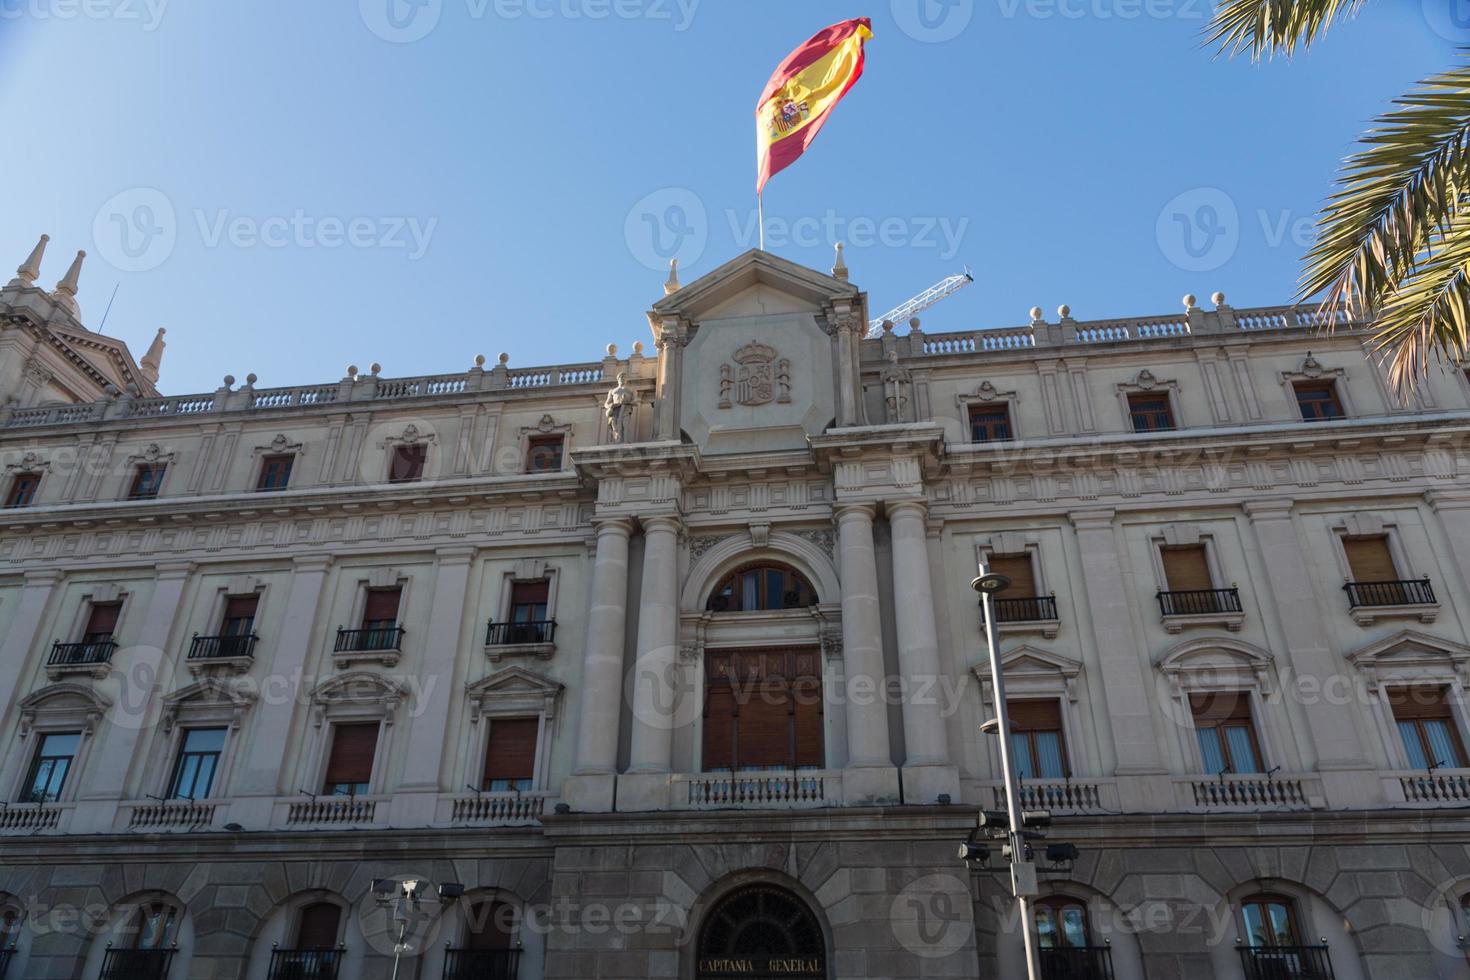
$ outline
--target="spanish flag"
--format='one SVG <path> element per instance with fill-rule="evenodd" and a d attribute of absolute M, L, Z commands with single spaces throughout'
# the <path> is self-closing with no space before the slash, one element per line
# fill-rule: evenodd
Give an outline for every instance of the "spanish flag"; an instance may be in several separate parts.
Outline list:
<path fill-rule="evenodd" d="M 837 104 L 864 73 L 864 42 L 872 37 L 870 19 L 865 17 L 834 24 L 820 32 L 793 51 L 774 72 L 760 98 L 756 112 L 758 155 L 758 194 L 762 193 L 768 179 L 797 160 L 812 142 Z"/>

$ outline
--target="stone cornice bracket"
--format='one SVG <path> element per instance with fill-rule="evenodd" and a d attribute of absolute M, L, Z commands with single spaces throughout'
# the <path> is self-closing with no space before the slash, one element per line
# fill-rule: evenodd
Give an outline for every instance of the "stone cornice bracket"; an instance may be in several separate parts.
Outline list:
<path fill-rule="evenodd" d="M 1293 500 L 1286 498 L 1272 498 L 1268 499 L 1248 501 L 1241 505 L 1246 515 L 1253 520 L 1262 519 L 1289 519 L 1294 505 Z"/>
<path fill-rule="evenodd" d="M 1116 512 L 1112 509 L 1070 511 L 1067 516 L 1070 523 L 1078 530 L 1108 530 L 1112 529 Z"/>
<path fill-rule="evenodd" d="M 329 570 L 334 560 L 334 556 L 327 554 L 294 555 L 292 559 L 293 572 L 300 573 L 325 572 Z"/>

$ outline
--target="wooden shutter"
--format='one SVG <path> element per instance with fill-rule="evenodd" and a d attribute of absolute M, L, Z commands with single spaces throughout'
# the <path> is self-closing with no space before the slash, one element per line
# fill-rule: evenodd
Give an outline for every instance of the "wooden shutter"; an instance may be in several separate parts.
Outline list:
<path fill-rule="evenodd" d="M 1392 688 L 1388 692 L 1388 698 L 1395 720 L 1407 720 L 1428 718 L 1447 719 L 1453 717 L 1447 699 L 1447 689 L 1440 687 L 1421 685 L 1417 686 Z"/>
<path fill-rule="evenodd" d="M 248 595 L 244 596 L 227 596 L 224 618 L 227 622 L 233 620 L 254 619 L 258 606 L 258 595 Z"/>
<path fill-rule="evenodd" d="M 298 949 L 334 949 L 338 944 L 341 910 L 338 906 L 328 903 L 315 903 L 300 909 L 296 945 Z"/>
<path fill-rule="evenodd" d="M 514 910 L 504 902 L 483 901 L 471 906 L 465 948 L 472 951 L 506 950 L 511 949 L 514 918 Z"/>
<path fill-rule="evenodd" d="M 1360 583 L 1397 581 L 1399 576 L 1394 564 L 1386 536 L 1369 537 L 1348 537 L 1343 539 L 1343 544 L 1354 581 Z"/>
<path fill-rule="evenodd" d="M 1214 588 L 1209 568 L 1204 545 L 1165 547 L 1161 550 L 1168 592 L 1180 592 L 1209 590 Z"/>
<path fill-rule="evenodd" d="M 401 598 L 401 588 L 370 589 L 367 594 L 363 617 L 364 623 L 387 622 L 396 622 Z"/>
<path fill-rule="evenodd" d="M 728 685 L 721 683 L 706 687 L 703 738 L 703 770 L 708 771 L 731 768 L 733 764 L 733 749 L 735 714 L 735 702 L 732 690 Z"/>
<path fill-rule="evenodd" d="M 806 680 L 793 685 L 792 696 L 795 703 L 794 711 L 796 766 L 825 766 L 822 690 L 820 681 Z"/>
<path fill-rule="evenodd" d="M 1035 597 L 1037 593 L 1031 558 L 1027 553 L 1015 555 L 992 555 L 989 560 L 989 567 L 992 572 L 1004 575 L 1011 579 L 1011 585 L 997 595 L 1007 598 L 1024 598 Z"/>
<path fill-rule="evenodd" d="M 546 605 L 549 600 L 549 581 L 545 580 L 524 582 L 514 582 L 512 586 L 512 606 L 533 605 Z"/>
<path fill-rule="evenodd" d="M 1252 719 L 1249 693 L 1238 691 L 1230 691 L 1190 695 L 1191 709 L 1197 728 L 1211 727 L 1228 722 L 1239 722 L 1250 723 Z"/>
<path fill-rule="evenodd" d="M 371 778 L 380 724 L 372 722 L 335 725 L 333 729 L 333 741 L 324 784 L 328 786 L 347 784 L 365 784 L 371 782 Z"/>
<path fill-rule="evenodd" d="M 422 444 L 396 447 L 391 467 L 390 482 L 406 482 L 419 480 L 422 476 L 426 457 L 426 447 Z"/>
<path fill-rule="evenodd" d="M 791 702 L 785 683 L 764 679 L 743 687 L 738 696 L 736 767 L 765 766 L 793 766 Z"/>
<path fill-rule="evenodd" d="M 115 632 L 120 613 L 121 603 L 100 603 L 92 605 L 85 633 L 89 635 L 99 635 L 110 636 Z"/>
<path fill-rule="evenodd" d="M 485 758 L 484 779 L 487 786 L 494 780 L 509 780 L 534 779 L 535 761 L 539 728 L 539 718 L 497 719 L 491 721 L 489 741 Z"/>
<path fill-rule="evenodd" d="M 1015 731 L 1062 731 L 1059 701 L 1053 700 L 1024 700 L 1022 701 L 1008 701 L 1007 706 L 1011 728 Z"/>

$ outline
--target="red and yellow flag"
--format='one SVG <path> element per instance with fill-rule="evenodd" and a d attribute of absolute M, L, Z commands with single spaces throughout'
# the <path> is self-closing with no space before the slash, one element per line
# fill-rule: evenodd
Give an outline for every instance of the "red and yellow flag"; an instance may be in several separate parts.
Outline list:
<path fill-rule="evenodd" d="M 789 55 L 775 71 L 760 98 L 756 112 L 758 153 L 758 195 L 769 179 L 799 158 L 816 136 L 835 107 L 862 75 L 864 67 L 864 42 L 873 37 L 869 18 L 858 18 L 830 26 L 812 37 Z"/>

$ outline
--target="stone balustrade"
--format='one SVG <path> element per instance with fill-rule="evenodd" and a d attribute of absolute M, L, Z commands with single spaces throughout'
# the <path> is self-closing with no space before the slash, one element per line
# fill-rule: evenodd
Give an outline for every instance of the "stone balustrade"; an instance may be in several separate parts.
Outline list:
<path fill-rule="evenodd" d="M 1404 803 L 1423 805 L 1446 805 L 1463 806 L 1470 803 L 1470 770 L 1438 770 L 1431 772 L 1417 770 L 1391 773 L 1385 777 L 1391 785 L 1387 794 L 1390 800 L 1396 802 L 1393 790 L 1397 789 Z"/>
<path fill-rule="evenodd" d="M 676 774 L 671 777 L 675 787 L 674 806 L 696 809 L 791 809 L 842 805 L 842 772 L 837 770 L 800 770 L 796 771 L 758 771 L 726 773 Z"/>
<path fill-rule="evenodd" d="M 1324 807 L 1320 780 L 1306 776 L 1269 776 L 1261 774 L 1228 774 L 1221 776 L 1175 777 L 1175 802 L 1183 809 L 1238 810 L 1243 811 L 1313 809 Z"/>
<path fill-rule="evenodd" d="M 150 800 L 145 802 L 124 804 L 121 808 L 126 818 L 126 827 L 135 830 L 167 830 L 171 829 L 194 830 L 208 827 L 214 822 L 217 806 L 213 803 L 190 800 L 178 800 L 156 801 Z"/>
<path fill-rule="evenodd" d="M 1021 808 L 1025 810 L 1044 810 L 1057 815 L 1071 815 L 1120 811 L 1120 802 L 1116 782 L 1110 779 L 1031 779 L 1023 780 L 1020 786 Z M 1006 805 L 1005 787 L 1002 781 L 988 781 L 984 784 L 990 791 L 990 809 L 1004 809 Z"/>
<path fill-rule="evenodd" d="M 553 794 L 546 792 L 485 792 L 480 794 L 457 796 L 450 799 L 450 822 L 458 826 L 525 826 L 537 823 L 545 808 L 548 800 Z"/>

